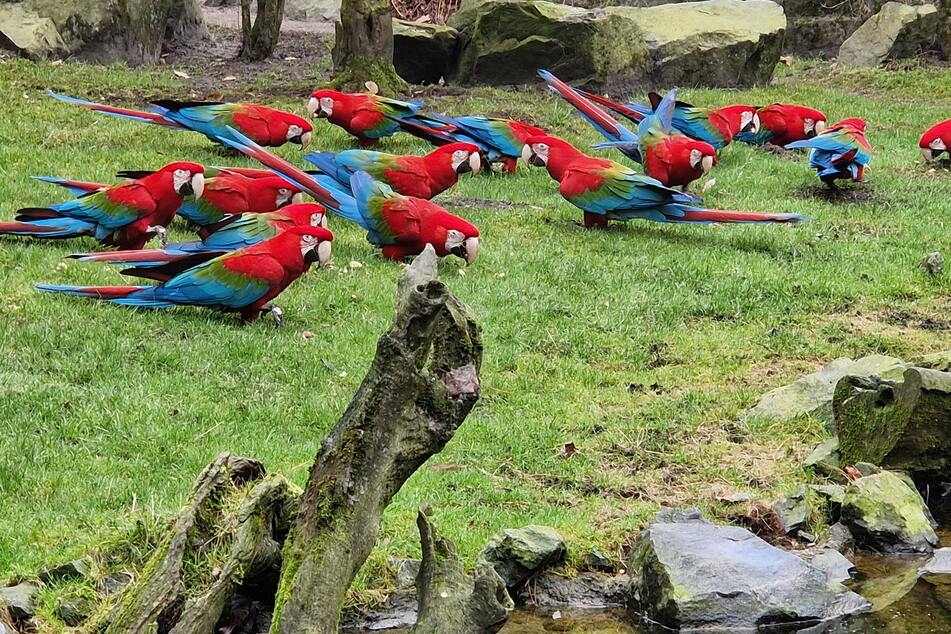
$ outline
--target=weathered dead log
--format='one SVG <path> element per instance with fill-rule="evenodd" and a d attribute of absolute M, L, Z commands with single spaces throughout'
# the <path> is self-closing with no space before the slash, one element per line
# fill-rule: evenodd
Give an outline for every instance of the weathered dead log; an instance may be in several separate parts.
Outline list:
<path fill-rule="evenodd" d="M 339 610 L 350 584 L 374 545 L 384 509 L 405 481 L 430 457 L 443 449 L 478 399 L 482 345 L 479 329 L 470 311 L 437 278 L 437 256 L 430 245 L 404 272 L 399 284 L 396 317 L 389 331 L 380 338 L 375 358 L 356 396 L 321 448 L 302 497 L 295 522 L 285 544 L 281 581 L 277 594 L 271 632 L 285 634 L 336 634 Z"/>
<path fill-rule="evenodd" d="M 945 478 L 951 475 L 951 373 L 913 367 L 906 370 L 901 382 L 850 376 L 840 380 L 835 389 L 833 403 L 836 431 L 839 438 L 839 452 L 843 465 L 861 461 L 874 463 L 889 469 L 904 470 L 928 478 Z"/>
<path fill-rule="evenodd" d="M 505 623 L 514 608 L 514 604 L 506 589 L 505 583 L 492 566 L 484 563 L 477 566 L 472 577 L 468 575 L 458 557 L 454 544 L 449 540 L 438 535 L 435 526 L 429 521 L 427 509 L 420 509 L 417 521 L 422 547 L 422 560 L 416 582 L 418 605 L 418 615 L 413 634 L 483 634 L 497 632 Z"/>
<path fill-rule="evenodd" d="M 256 0 L 256 13 L 253 22 L 251 16 L 251 0 L 241 0 L 241 20 L 242 42 L 239 57 L 249 61 L 259 61 L 269 58 L 273 53 L 279 40 L 284 11 L 285 0 Z"/>
<path fill-rule="evenodd" d="M 88 631 L 110 634 L 142 634 L 158 631 L 173 634 L 206 634 L 213 631 L 236 589 L 248 579 L 270 569 L 275 577 L 280 565 L 280 548 L 272 536 L 286 532 L 298 491 L 280 476 L 264 476 L 263 466 L 258 462 L 224 453 L 206 468 L 198 478 L 188 502 L 172 522 L 138 580 L 123 592 L 118 605 L 89 624 Z M 210 554 L 213 549 L 228 553 L 221 561 Z"/>

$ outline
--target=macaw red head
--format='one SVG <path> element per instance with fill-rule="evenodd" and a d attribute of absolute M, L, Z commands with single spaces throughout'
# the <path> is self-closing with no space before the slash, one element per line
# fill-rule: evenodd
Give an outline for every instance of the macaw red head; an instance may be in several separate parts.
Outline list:
<path fill-rule="evenodd" d="M 840 121 L 831 127 L 836 128 L 850 127 L 860 132 L 865 132 L 867 127 L 866 121 L 860 118 L 848 118 Z"/>
<path fill-rule="evenodd" d="M 759 115 L 755 106 L 743 105 L 733 105 L 717 109 L 717 112 L 727 120 L 730 126 L 731 131 L 735 131 L 734 136 L 741 133 L 748 133 L 755 134 L 759 131 L 760 123 Z"/>
<path fill-rule="evenodd" d="M 201 197 L 204 191 L 204 166 L 191 162 L 174 162 L 166 165 L 153 174 L 145 178 L 150 179 L 158 176 L 164 184 L 170 184 L 175 193 L 179 196 L 193 195 L 196 199 Z"/>
<path fill-rule="evenodd" d="M 547 131 L 541 128 L 519 121 L 512 120 L 508 122 L 509 128 L 514 136 L 520 143 L 525 143 L 529 137 L 546 135 Z"/>
<path fill-rule="evenodd" d="M 568 142 L 562 139 L 547 134 L 528 137 L 522 149 L 521 158 L 530 166 L 546 167 L 554 178 L 559 179 L 564 167 L 574 159 L 586 156 Z"/>
<path fill-rule="evenodd" d="M 826 117 L 821 111 L 806 107 L 793 105 L 789 107 L 794 117 L 802 122 L 802 128 L 805 138 L 811 138 L 823 132 L 827 128 Z"/>
<path fill-rule="evenodd" d="M 930 162 L 935 160 L 943 152 L 947 152 L 951 153 L 951 118 L 928 129 L 921 137 L 919 141 L 919 146 L 925 159 Z"/>
<path fill-rule="evenodd" d="M 708 143 L 701 141 L 692 139 L 687 145 L 690 151 L 689 156 L 690 165 L 695 170 L 699 170 L 705 175 L 716 165 L 717 155 L 715 148 Z"/>
<path fill-rule="evenodd" d="M 328 224 L 326 211 L 324 207 L 316 203 L 308 202 L 306 203 L 297 203 L 288 205 L 273 213 L 280 217 L 289 221 L 296 226 L 309 226 L 327 228 Z"/>
<path fill-rule="evenodd" d="M 308 103 L 307 109 L 311 116 L 319 118 L 329 118 L 333 116 L 334 112 L 350 102 L 353 96 L 336 90 L 326 89 L 321 89 L 313 92 Z"/>
<path fill-rule="evenodd" d="M 302 192 L 297 186 L 290 183 L 282 177 L 273 174 L 271 175 L 247 180 L 246 183 L 251 193 L 251 204 L 259 210 L 272 209 L 277 209 L 293 203 L 301 203 L 303 199 Z"/>
<path fill-rule="evenodd" d="M 316 262 L 320 267 L 330 262 L 331 252 L 331 243 L 333 239 L 333 234 L 323 226 L 295 226 L 270 239 L 269 242 L 274 241 L 277 248 L 297 248 L 304 262 L 309 265 Z"/>
<path fill-rule="evenodd" d="M 310 142 L 312 138 L 313 128 L 311 123 L 304 118 L 294 114 L 286 112 L 278 111 L 277 117 L 288 128 L 285 137 L 287 142 L 299 144 L 302 148 L 307 146 Z"/>
<path fill-rule="evenodd" d="M 426 163 L 436 168 L 449 169 L 456 174 L 471 172 L 476 175 L 481 169 L 481 160 L 479 147 L 471 143 L 457 142 L 444 145 L 426 155 Z"/>
<path fill-rule="evenodd" d="M 475 226 L 463 219 L 448 212 L 432 202 L 420 199 L 415 199 L 416 204 L 423 205 L 429 208 L 429 213 L 424 214 L 425 220 L 420 232 L 424 242 L 432 244 L 438 256 L 443 257 L 451 254 L 461 258 L 469 264 L 475 261 L 479 250 L 479 231 Z"/>

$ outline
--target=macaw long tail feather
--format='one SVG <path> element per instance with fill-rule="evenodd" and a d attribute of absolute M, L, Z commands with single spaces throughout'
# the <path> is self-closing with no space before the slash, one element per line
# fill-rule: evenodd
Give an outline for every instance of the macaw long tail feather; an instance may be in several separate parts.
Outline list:
<path fill-rule="evenodd" d="M 66 256 L 84 262 L 101 262 L 114 265 L 122 265 L 135 264 L 139 266 L 158 266 L 192 255 L 189 253 L 172 247 L 164 249 L 125 250 L 115 251 L 108 251 L 89 253 L 77 253 Z"/>
<path fill-rule="evenodd" d="M 63 102 L 81 106 L 93 111 L 116 117 L 129 119 L 142 122 L 176 128 L 180 128 L 180 125 L 166 118 L 161 114 L 117 107 L 109 106 L 56 93 L 47 89 L 46 94 Z"/>
<path fill-rule="evenodd" d="M 392 119 L 400 125 L 402 131 L 406 132 L 416 137 L 438 146 L 449 144 L 459 140 L 453 136 L 451 128 L 447 125 L 433 126 L 410 120 L 400 119 Z"/>
<path fill-rule="evenodd" d="M 548 71 L 539 69 L 538 74 L 548 85 L 550 89 L 576 108 L 604 137 L 612 141 L 623 141 L 637 143 L 637 135 L 623 126 L 613 117 L 577 91 Z"/>
<path fill-rule="evenodd" d="M 134 293 L 152 288 L 149 286 L 103 286 L 105 287 L 54 285 L 40 284 L 36 286 L 37 290 L 44 292 L 65 294 L 107 300 L 123 299 Z"/>
<path fill-rule="evenodd" d="M 47 176 L 32 176 L 33 179 L 52 184 L 65 188 L 75 195 L 80 196 L 107 188 L 109 186 L 104 184 L 84 181 L 73 180 L 62 178 Z"/>
<path fill-rule="evenodd" d="M 616 102 L 591 92 L 578 90 L 581 95 L 599 105 L 609 109 L 623 116 L 634 123 L 638 123 L 643 119 L 645 115 L 625 105 Z"/>
<path fill-rule="evenodd" d="M 760 223 L 765 222 L 792 223 L 810 220 L 807 216 L 787 213 L 763 213 L 705 209 L 689 209 L 684 211 L 683 216 L 676 218 L 674 222 L 719 223 Z"/>
<path fill-rule="evenodd" d="M 86 234 L 82 232 L 74 232 L 68 227 L 49 225 L 43 225 L 25 222 L 5 222 L 0 224 L 0 234 L 54 238 L 65 238 L 78 237 Z"/>

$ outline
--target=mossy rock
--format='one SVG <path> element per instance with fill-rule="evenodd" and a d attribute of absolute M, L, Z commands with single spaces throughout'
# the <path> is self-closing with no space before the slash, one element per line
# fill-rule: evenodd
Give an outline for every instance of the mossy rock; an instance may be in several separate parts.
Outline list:
<path fill-rule="evenodd" d="M 536 573 L 549 566 L 563 561 L 567 552 L 565 540 L 554 528 L 531 525 L 520 529 L 505 529 L 493 536 L 478 556 L 478 562 L 491 565 L 504 581 L 507 587 L 514 587 L 523 583 Z"/>
<path fill-rule="evenodd" d="M 908 553 L 929 552 L 939 543 L 934 530 L 935 523 L 918 492 L 909 486 L 903 478 L 892 472 L 884 471 L 857 480 L 847 488 L 842 505 L 841 518 L 852 530 L 858 545 L 879 551 Z"/>
<path fill-rule="evenodd" d="M 394 65 L 398 74 L 408 82 L 416 84 L 434 84 L 443 78 L 447 78 L 455 67 L 458 54 L 459 32 L 449 26 L 411 22 L 395 18 L 393 22 L 394 46 Z"/>
<path fill-rule="evenodd" d="M 856 30 L 842 45 L 839 52 L 838 61 L 842 64 L 861 67 L 874 67 L 886 61 L 914 57 L 934 47 L 938 33 L 940 18 L 938 10 L 934 5 L 911 6 L 897 2 L 887 2 L 879 12 L 871 17 Z"/>

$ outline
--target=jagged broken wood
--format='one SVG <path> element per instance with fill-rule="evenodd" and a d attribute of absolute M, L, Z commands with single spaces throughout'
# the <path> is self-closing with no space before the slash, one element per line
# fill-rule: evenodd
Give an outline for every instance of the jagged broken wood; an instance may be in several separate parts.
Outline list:
<path fill-rule="evenodd" d="M 437 279 L 438 258 L 430 245 L 404 272 L 399 283 L 395 320 L 388 332 L 379 339 L 375 358 L 353 401 L 325 441 L 312 468 L 295 521 L 285 545 L 281 580 L 276 597 L 272 634 L 336 634 L 340 607 L 351 582 L 375 543 L 384 509 L 406 480 L 430 457 L 443 449 L 479 398 L 482 345 L 479 328 L 470 310 Z"/>
<path fill-rule="evenodd" d="M 904 470 L 932 479 L 951 477 L 951 373 L 916 367 L 906 369 L 901 381 L 889 381 L 874 377 L 847 376 L 840 380 L 834 392 L 833 409 L 836 431 L 839 438 L 839 454 L 844 465 L 861 461 L 874 463 L 889 469 Z"/>
<path fill-rule="evenodd" d="M 422 560 L 416 582 L 418 605 L 418 615 L 413 634 L 440 634 L 450 632 L 454 634 L 483 634 L 495 632 L 503 626 L 514 608 L 514 604 L 507 591 L 505 583 L 492 566 L 485 563 L 478 565 L 472 577 L 468 575 L 458 557 L 454 544 L 449 540 L 438 535 L 435 526 L 429 521 L 427 509 L 420 509 L 417 520 L 422 550 Z"/>

